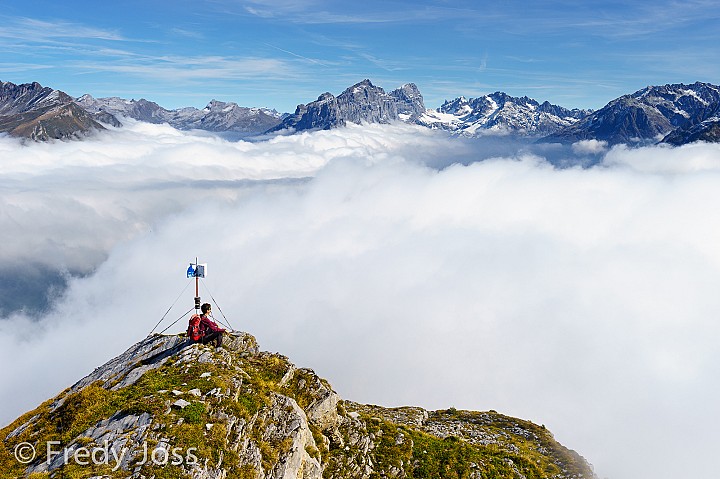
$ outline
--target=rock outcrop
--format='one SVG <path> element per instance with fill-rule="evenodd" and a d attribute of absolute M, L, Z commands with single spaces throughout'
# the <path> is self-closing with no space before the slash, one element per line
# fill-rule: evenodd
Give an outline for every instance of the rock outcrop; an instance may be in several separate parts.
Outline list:
<path fill-rule="evenodd" d="M 595 478 L 591 468 L 580 455 L 558 444 L 544 427 L 491 412 L 429 411 L 415 407 L 389 409 L 342 400 L 325 381 L 309 369 L 295 367 L 285 356 L 260 351 L 252 335 L 241 333 L 229 337 L 222 348 L 187 343 L 184 337 L 158 335 L 146 338 L 60 394 L 1 430 L 0 466 L 7 477 L 97 477 L 226 479 L 233 478 L 405 478 L 409 477 L 528 478 Z"/>

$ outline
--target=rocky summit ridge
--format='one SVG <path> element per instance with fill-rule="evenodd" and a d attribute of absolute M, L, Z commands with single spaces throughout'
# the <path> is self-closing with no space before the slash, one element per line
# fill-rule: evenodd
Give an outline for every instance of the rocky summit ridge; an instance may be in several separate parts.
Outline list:
<path fill-rule="evenodd" d="M 387 408 L 342 400 L 327 382 L 309 369 L 296 367 L 283 355 L 260 351 L 254 337 L 244 332 L 230 335 L 222 348 L 187 343 L 185 337 L 155 335 L 144 339 L 52 399 L 0 430 L 3 446 L 0 450 L 0 476 L 37 478 L 88 477 L 229 479 L 236 478 L 488 478 L 595 478 L 592 469 L 582 457 L 556 442 L 545 427 L 496 413 L 449 410 L 429 411 L 416 407 Z"/>
<path fill-rule="evenodd" d="M 104 129 L 100 122 L 112 121 L 100 115 L 96 116 L 86 111 L 74 102 L 72 98 L 64 92 L 43 86 L 36 82 L 18 85 L 8 82 L 0 82 L 0 132 L 4 132 L 16 137 L 27 138 L 38 141 L 46 141 L 50 139 L 74 139 L 83 137 L 95 131 Z"/>
<path fill-rule="evenodd" d="M 548 136 L 543 140 L 552 142 L 571 143 L 582 140 L 593 140 L 605 141 L 610 145 L 622 143 L 636 145 L 660 142 L 669 137 L 668 142 L 678 145 L 701 139 L 710 139 L 699 134 L 697 139 L 692 136 L 704 126 L 695 126 L 714 118 L 716 124 L 720 105 L 720 87 L 707 83 L 697 82 L 692 84 L 668 84 L 661 86 L 650 86 L 613 100 L 604 107 L 586 116 L 579 121 Z M 713 127 L 706 123 L 708 130 Z"/>
<path fill-rule="evenodd" d="M 370 79 L 366 79 L 348 88 L 336 97 L 328 92 L 322 94 L 314 102 L 298 105 L 294 114 L 288 116 L 277 126 L 268 131 L 272 132 L 286 130 L 291 132 L 307 130 L 324 130 L 352 123 L 389 123 L 393 121 L 406 120 L 423 113 L 425 109 L 423 98 L 415 84 L 407 84 L 397 89 L 387 93 L 380 87 L 373 85 Z"/>
<path fill-rule="evenodd" d="M 477 98 L 459 97 L 451 101 L 447 101 L 436 110 L 428 110 L 416 118 L 415 123 L 435 129 L 441 129 L 465 136 L 471 137 L 486 134 L 522 134 L 528 136 L 547 135 L 574 124 L 591 112 L 590 110 L 568 109 L 545 102 L 541 103 L 527 97 L 513 97 L 500 91 Z"/>

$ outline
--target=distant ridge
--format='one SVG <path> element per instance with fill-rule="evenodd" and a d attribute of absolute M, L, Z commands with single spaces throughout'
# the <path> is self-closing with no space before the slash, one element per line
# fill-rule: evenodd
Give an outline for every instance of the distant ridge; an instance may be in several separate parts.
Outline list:
<path fill-rule="evenodd" d="M 126 117 L 141 121 L 152 123 L 166 123 L 177 129 L 184 130 L 198 129 L 215 132 L 236 132 L 240 137 L 257 135 L 279 124 L 283 116 L 276 111 L 264 108 L 253 108 L 241 107 L 235 103 L 212 100 L 204 109 L 197 109 L 193 107 L 188 107 L 172 110 L 168 110 L 153 102 L 144 99 L 136 100 L 128 100 L 116 97 L 102 98 L 97 99 L 86 93 L 75 101 L 86 110 L 93 113 L 100 113 L 105 112 L 117 117 Z"/>
<path fill-rule="evenodd" d="M 76 104 L 71 97 L 64 92 L 43 86 L 36 82 L 17 85 L 10 82 L 0 82 L 0 131 L 15 137 L 26 138 L 38 141 L 45 141 L 53 139 L 79 139 L 95 131 L 105 129 L 99 121 L 112 122 L 112 119 L 102 116 L 94 116 Z"/>
<path fill-rule="evenodd" d="M 659 142 L 674 130 L 689 131 L 693 126 L 701 123 L 717 114 L 720 103 L 720 87 L 707 83 L 697 82 L 691 85 L 679 84 L 669 84 L 662 86 L 649 86 L 632 94 L 623 96 L 608 103 L 605 107 L 590 114 L 578 122 L 544 138 L 544 141 L 567 143 L 592 139 L 605 141 L 612 145 L 622 143 L 639 145 Z M 679 145 L 691 141 L 692 135 L 685 137 L 679 132 L 671 141 Z"/>
<path fill-rule="evenodd" d="M 351 86 L 338 95 L 326 92 L 310 103 L 298 105 L 293 115 L 264 108 L 242 107 L 235 103 L 211 100 L 204 109 L 189 107 L 170 110 L 146 99 L 95 98 L 88 94 L 75 99 L 62 92 L 33 83 L 18 85 L 0 81 L 0 130 L 13 136 L 41 141 L 53 139 L 79 139 L 104 129 L 103 125 L 122 126 L 118 118 L 128 118 L 151 123 L 164 123 L 181 130 L 206 130 L 233 139 L 256 138 L 307 131 L 337 128 L 348 124 L 401 122 L 447 131 L 454 135 L 469 137 L 492 135 L 509 135 L 541 142 L 570 144 L 583 140 L 599 140 L 611 145 L 622 143 L 637 146 L 663 142 L 677 146 L 697 141 L 720 142 L 720 87 L 709 83 L 675 84 L 649 87 L 615 99 L 598 111 L 566 108 L 526 97 L 514 97 L 500 91 L 475 98 L 460 97 L 445 102 L 437 109 L 426 109 L 422 94 L 413 82 L 388 92 L 366 79 Z"/>
<path fill-rule="evenodd" d="M 432 128 L 447 130 L 465 136 L 478 136 L 486 134 L 519 134 L 531 136 L 547 135 L 560 129 L 574 124 L 582 118 L 589 114 L 592 110 L 570 110 L 560 106 L 553 105 L 546 101 L 541 104 L 535 100 L 527 97 L 513 97 L 502 92 L 497 92 L 476 98 L 459 97 L 451 101 L 447 101 L 436 110 L 428 110 L 417 119 L 416 123 Z"/>

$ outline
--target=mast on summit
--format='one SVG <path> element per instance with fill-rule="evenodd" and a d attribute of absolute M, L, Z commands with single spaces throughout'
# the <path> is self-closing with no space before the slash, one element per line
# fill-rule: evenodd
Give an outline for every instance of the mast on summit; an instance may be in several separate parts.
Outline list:
<path fill-rule="evenodd" d="M 200 317 L 199 312 L 202 308 L 201 298 L 199 292 L 199 279 L 207 277 L 207 263 L 200 264 L 196 256 L 195 263 L 191 262 L 188 267 L 186 273 L 187 278 L 195 278 L 195 294 L 194 301 L 195 317 Z M 185 292 L 190 283 L 189 281 L 183 290 L 177 298 L 150 332 L 148 336 L 152 335 Z M 220 323 L 228 327 L 227 331 L 233 331 L 233 328 L 229 321 L 220 308 L 209 289 L 207 292 L 225 321 Z M 190 313 L 193 309 L 190 309 L 158 334 L 162 334 L 184 317 Z M 211 306 L 208 302 L 207 307 Z"/>
<path fill-rule="evenodd" d="M 194 308 L 197 312 L 201 307 L 201 299 L 199 293 L 199 278 L 205 278 L 207 270 L 207 263 L 201 264 L 198 263 L 198 258 L 196 257 L 195 263 L 190 263 L 189 267 L 187 270 L 187 278 L 195 277 L 195 289 Z"/>

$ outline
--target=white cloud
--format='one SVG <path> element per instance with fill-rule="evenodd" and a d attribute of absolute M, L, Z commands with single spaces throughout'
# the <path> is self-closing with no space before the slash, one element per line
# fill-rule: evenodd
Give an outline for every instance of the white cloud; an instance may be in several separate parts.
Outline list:
<path fill-rule="evenodd" d="M 601 141 L 594 139 L 588 140 L 581 140 L 572 144 L 572 148 L 573 152 L 579 155 L 588 154 L 598 154 L 603 153 L 607 150 L 608 144 L 606 141 Z"/>
<path fill-rule="evenodd" d="M 118 56 L 116 61 L 77 60 L 70 63 L 72 67 L 89 72 L 107 72 L 128 74 L 163 80 L 184 81 L 222 79 L 244 80 L 273 77 L 278 78 L 288 78 L 298 75 L 298 70 L 290 63 L 281 59 L 256 57 L 232 57 L 210 56 L 195 57 L 179 56 L 142 56 L 138 55 L 128 56 L 122 52 L 118 53 L 104 49 L 101 53 L 111 56 Z"/>
<path fill-rule="evenodd" d="M 678 174 L 695 173 L 706 173 L 711 177 L 720 170 L 720 158 L 716 144 L 698 142 L 684 146 L 682 150 L 683 154 L 679 155 L 678 150 L 668 145 L 651 148 L 647 148 L 635 150 L 630 150 L 624 145 L 615 146 L 604 158 L 604 165 L 615 167 L 626 167 L 644 173 Z"/>
<path fill-rule="evenodd" d="M 116 233 L 108 245 L 93 246 L 108 255 L 91 276 L 74 280 L 57 309 L 35 324 L 19 315 L 0 323 L 0 360 L 23 368 L 4 368 L 0 380 L 4 422 L 49 397 L 146 334 L 185 285 L 185 263 L 197 256 L 211 265 L 207 284 L 235 327 L 255 333 L 264 348 L 289 355 L 298 364 L 316 369 L 348 399 L 389 405 L 414 404 L 432 408 L 494 409 L 548 425 L 559 440 L 594 462 L 599 476 L 613 478 L 703 476 L 714 470 L 714 432 L 720 425 L 715 409 L 720 395 L 717 354 L 720 270 L 720 221 L 713 214 L 720 206 L 720 167 L 713 166 L 720 153 L 717 144 L 679 148 L 612 149 L 602 167 L 556 170 L 536 155 L 451 166 L 438 171 L 422 164 L 447 164 L 446 157 L 468 156 L 468 142 L 449 143 L 445 137 L 413 127 L 360 127 L 286 137 L 260 144 L 232 143 L 177 133 L 166 128 L 135 125 L 134 133 L 114 132 L 102 141 L 25 148 L 3 182 L 25 175 L 37 192 L 22 197 L 21 206 L 48 193 L 57 195 L 61 184 L 110 184 L 103 192 L 72 188 L 68 197 L 95 211 L 96 223 Z M 308 177 L 313 180 L 250 187 L 228 185 L 234 180 Z M 134 229 L 118 219 L 120 210 L 153 226 Z M 39 170 L 55 166 L 57 184 Z M 73 231 L 60 229 L 57 236 L 69 242 Z M 706 158 L 700 171 L 693 166 L 700 155 Z M 224 185 L 206 192 L 202 185 Z"/>
<path fill-rule="evenodd" d="M 127 40 L 114 31 L 100 29 L 62 20 L 57 20 L 47 21 L 28 18 L 24 18 L 3 16 L 4 24 L 0 29 L 0 38 L 9 38 L 35 42 L 56 39 L 84 39 L 119 41 Z"/>
<path fill-rule="evenodd" d="M 441 147 L 435 136 L 416 128 L 396 128 L 394 136 L 389 136 L 379 127 L 362 129 L 352 128 L 341 134 L 335 131 L 276 138 L 266 143 L 229 142 L 207 135 L 180 132 L 170 127 L 124 120 L 128 126 L 82 142 L 61 142 L 20 147 L 18 141 L 0 137 L 0 155 L 5 159 L 0 179 L 3 195 L 0 204 L 0 228 L 7 232 L 0 255 L 0 272 L 10 268 L 14 271 L 22 264 L 41 265 L 60 271 L 85 274 L 90 272 L 103 260 L 114 245 L 150 231 L 166 217 L 207 201 L 217 203 L 232 202 L 256 189 L 275 188 L 274 183 L 300 180 L 313 175 L 328 162 L 343 159 L 365 162 L 390 161 L 393 155 L 404 155 L 400 150 L 428 146 L 427 156 Z"/>

